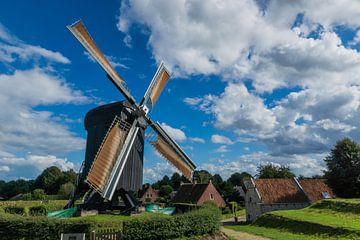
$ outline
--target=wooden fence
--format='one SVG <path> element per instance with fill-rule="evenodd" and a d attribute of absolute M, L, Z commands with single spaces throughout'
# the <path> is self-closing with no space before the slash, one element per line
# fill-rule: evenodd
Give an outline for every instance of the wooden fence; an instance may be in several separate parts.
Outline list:
<path fill-rule="evenodd" d="M 114 229 L 106 229 L 104 230 L 99 230 L 98 232 L 92 231 L 90 235 L 90 240 L 118 240 L 122 239 L 122 232 L 118 231 Z"/>

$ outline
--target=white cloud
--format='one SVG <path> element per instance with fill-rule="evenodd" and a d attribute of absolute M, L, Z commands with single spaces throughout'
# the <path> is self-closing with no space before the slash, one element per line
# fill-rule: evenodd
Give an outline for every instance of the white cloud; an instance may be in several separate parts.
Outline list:
<path fill-rule="evenodd" d="M 215 95 L 211 93 L 201 97 L 186 97 L 183 102 L 214 117 L 213 123 L 216 128 L 232 131 L 238 134 L 240 139 L 260 142 L 266 145 L 275 160 L 289 158 L 285 161 L 306 172 L 312 167 L 320 166 L 312 156 L 325 153 L 338 139 L 347 136 L 359 141 L 360 131 L 360 52 L 353 47 L 358 43 L 360 22 L 360 1 L 342 0 L 329 4 L 327 0 L 300 1 L 285 1 L 279 0 L 261 1 L 264 6 L 258 6 L 259 1 L 246 0 L 238 1 L 203 1 L 181 0 L 168 2 L 161 0 L 147 1 L 134 0 L 122 2 L 118 27 L 129 39 L 131 26 L 141 24 L 149 36 L 148 43 L 157 62 L 164 60 L 177 76 L 209 75 L 216 74 L 228 83 L 222 94 Z M 345 28 L 356 33 L 354 39 L 345 47 L 337 28 Z"/>
<path fill-rule="evenodd" d="M 183 100 L 186 104 L 187 104 L 191 106 L 195 106 L 202 102 L 202 98 L 192 98 L 188 97 Z"/>
<path fill-rule="evenodd" d="M 12 34 L 0 23 L 0 60 L 10 63 L 14 62 L 18 60 L 25 61 L 33 61 L 39 58 L 43 58 L 49 61 L 61 63 L 65 64 L 69 64 L 70 60 L 59 52 L 55 52 L 42 47 L 28 44 L 22 41 Z"/>
<path fill-rule="evenodd" d="M 37 46 L 28 44 L 20 40 L 9 32 L 4 26 L 0 24 L 0 58 L 9 71 L 0 74 L 0 165 L 5 178 L 12 179 L 22 176 L 28 178 L 33 178 L 48 166 L 55 165 L 64 170 L 74 168 L 74 164 L 66 159 L 57 156 L 84 149 L 86 140 L 72 132 L 66 124 L 70 119 L 65 115 L 57 115 L 47 110 L 47 106 L 65 104 L 83 104 L 92 101 L 87 97 L 64 80 L 57 72 L 56 68 L 48 64 L 53 63 L 60 63 L 67 64 L 71 61 L 60 53 Z"/>
<path fill-rule="evenodd" d="M 310 177 L 314 175 L 321 175 L 323 170 L 325 169 L 324 163 L 322 159 L 326 156 L 322 154 L 308 155 L 278 156 L 273 156 L 267 153 L 261 152 L 256 152 L 242 155 L 236 159 L 231 161 L 228 160 L 224 162 L 218 163 L 205 163 L 201 164 L 198 168 L 199 170 L 204 169 L 208 171 L 213 174 L 218 173 L 225 179 L 226 179 L 236 172 L 247 172 L 254 176 L 257 174 L 257 170 L 258 166 L 267 164 L 284 165 L 289 166 L 291 170 L 297 175 L 303 175 L 307 177 Z"/>
<path fill-rule="evenodd" d="M 10 171 L 10 167 L 5 165 L 1 165 L 3 166 L 0 166 L 0 172 L 9 172 Z"/>
<path fill-rule="evenodd" d="M 203 138 L 195 137 L 190 137 L 188 138 L 190 142 L 201 143 L 205 143 L 205 140 Z"/>
<path fill-rule="evenodd" d="M 186 134 L 180 129 L 174 128 L 170 126 L 165 123 L 161 123 L 161 125 L 164 129 L 169 135 L 171 137 L 176 141 L 182 142 L 186 140 L 187 138 Z"/>
<path fill-rule="evenodd" d="M 179 171 L 178 170 L 166 161 L 160 161 L 162 162 L 158 162 L 153 166 L 144 168 L 144 182 L 148 182 L 150 183 L 155 182 L 161 179 L 166 175 L 170 176 L 174 173 Z"/>
<path fill-rule="evenodd" d="M 216 134 L 215 134 L 211 136 L 211 140 L 213 143 L 220 144 L 225 144 L 230 145 L 235 143 L 230 139 L 228 137 Z"/>
<path fill-rule="evenodd" d="M 229 152 L 228 146 L 226 145 L 222 145 L 218 147 L 215 151 L 215 152 L 220 153 L 224 153 Z"/>

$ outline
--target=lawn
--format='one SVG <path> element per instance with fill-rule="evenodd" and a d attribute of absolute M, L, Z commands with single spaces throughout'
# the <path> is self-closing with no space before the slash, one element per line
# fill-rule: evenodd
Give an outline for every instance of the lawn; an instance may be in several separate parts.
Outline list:
<path fill-rule="evenodd" d="M 227 227 L 237 231 L 242 231 L 274 239 L 297 239 L 302 240 L 319 239 L 360 239 L 360 199 L 340 199 L 338 200 L 325 200 L 315 204 L 307 208 L 299 210 L 294 210 L 278 211 L 265 214 L 252 224 L 246 224 Z"/>

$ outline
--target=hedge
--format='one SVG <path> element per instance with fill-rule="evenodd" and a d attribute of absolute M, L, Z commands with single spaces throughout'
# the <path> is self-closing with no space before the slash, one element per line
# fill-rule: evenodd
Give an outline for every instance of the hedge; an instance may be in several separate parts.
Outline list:
<path fill-rule="evenodd" d="M 123 231 L 125 239 L 131 239 L 135 240 L 146 239 L 150 240 L 167 239 L 176 238 L 185 236 L 185 237 L 197 235 L 211 234 L 217 232 L 220 227 L 221 212 L 216 206 L 206 205 L 198 210 L 173 216 L 174 217 L 168 218 L 160 217 L 148 219 L 134 219 L 124 222 Z"/>
<path fill-rule="evenodd" d="M 60 239 L 60 233 L 89 233 L 95 229 L 96 223 L 92 221 L 74 221 L 55 219 L 50 219 L 46 217 L 26 217 L 17 215 L 7 214 L 0 214 L 0 235 L 2 240 L 11 240 L 18 239 L 31 240 L 35 239 L 44 240 L 56 240 Z"/>
<path fill-rule="evenodd" d="M 33 206 L 35 207 L 30 207 L 29 210 L 29 215 L 32 216 L 47 216 L 47 211 L 45 207 L 43 206 Z"/>
<path fill-rule="evenodd" d="M 5 207 L 4 208 L 4 212 L 6 213 L 13 214 L 22 215 L 26 215 L 27 213 L 26 209 L 25 208 L 25 207 L 9 206 Z"/>
<path fill-rule="evenodd" d="M 59 219 L 48 218 L 43 216 L 30 217 L 13 214 L 0 213 L 0 235 L 2 240 L 11 240 L 16 239 L 31 240 L 35 239 L 44 240 L 60 239 L 60 233 L 86 233 L 88 236 L 91 231 L 99 229 L 108 228 L 118 230 L 122 229 L 126 239 L 167 239 L 199 235 L 209 234 L 219 231 L 221 214 L 219 209 L 213 206 L 206 206 L 197 210 L 172 216 L 162 215 L 158 215 L 147 218 L 137 218 L 121 221 L 104 222 L 81 218 Z M 40 208 L 35 210 L 42 211 Z"/>

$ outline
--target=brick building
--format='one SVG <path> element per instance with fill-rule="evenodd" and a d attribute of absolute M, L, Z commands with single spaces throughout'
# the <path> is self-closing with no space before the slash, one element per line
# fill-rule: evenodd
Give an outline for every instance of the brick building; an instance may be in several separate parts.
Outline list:
<path fill-rule="evenodd" d="M 144 185 L 142 190 L 139 191 L 139 200 L 143 203 L 148 202 L 150 199 L 150 202 L 153 202 L 160 197 L 159 194 L 159 190 L 152 188 L 151 185 L 147 184 L 145 185 Z"/>
<path fill-rule="evenodd" d="M 300 209 L 309 206 L 310 204 L 325 198 L 333 198 L 335 196 L 331 189 L 327 186 L 324 180 L 320 179 L 297 180 L 296 177 L 292 179 L 251 179 L 245 182 L 246 190 L 247 188 L 245 199 L 246 217 L 247 221 L 254 221 L 262 214 L 266 212 L 280 210 Z"/>
<path fill-rule="evenodd" d="M 213 202 L 219 207 L 225 207 L 225 202 L 219 193 L 214 186 L 210 180 L 209 183 L 205 184 L 201 184 L 185 183 L 181 185 L 175 196 L 173 200 L 173 203 L 178 204 L 184 203 L 188 204 L 201 205 L 205 202 Z"/>

